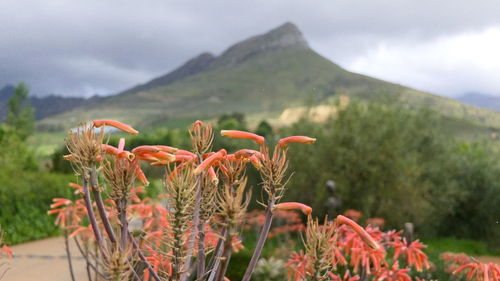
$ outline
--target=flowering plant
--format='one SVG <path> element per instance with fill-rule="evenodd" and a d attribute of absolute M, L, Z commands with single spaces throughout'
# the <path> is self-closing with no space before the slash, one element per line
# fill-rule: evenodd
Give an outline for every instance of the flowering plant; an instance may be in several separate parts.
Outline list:
<path fill-rule="evenodd" d="M 130 126 L 113 120 L 96 120 L 89 124 L 84 124 L 69 133 L 66 143 L 69 154 L 63 157 L 70 161 L 81 183 L 70 185 L 80 198 L 74 201 L 63 198 L 55 198 L 49 214 L 56 215 L 56 223 L 64 230 L 66 239 L 73 238 L 86 260 L 89 280 L 93 274 L 107 280 L 202 280 L 217 281 L 224 280 L 232 253 L 243 247 L 238 234 L 244 226 L 252 191 L 247 187 L 246 166 L 252 164 L 261 173 L 263 198 L 260 203 L 265 209 L 258 241 L 242 281 L 249 281 L 255 269 L 265 242 L 269 235 L 272 221 L 276 214 L 297 209 L 308 215 L 312 212 L 311 208 L 303 204 L 292 202 L 279 203 L 286 189 L 288 169 L 288 146 L 293 143 L 309 144 L 315 142 L 314 138 L 303 136 L 294 136 L 281 139 L 272 149 L 266 145 L 264 137 L 252 133 L 232 130 L 223 130 L 220 135 L 231 138 L 248 139 L 255 143 L 256 149 L 242 149 L 229 154 L 225 149 L 211 152 L 214 133 L 210 125 L 199 121 L 193 123 L 189 130 L 192 147 L 189 151 L 161 144 L 140 146 L 127 150 L 123 137 L 115 147 L 107 143 L 104 127 L 112 127 L 130 134 L 140 133 Z M 144 197 L 144 191 L 150 182 L 141 167 L 146 164 L 163 167 L 164 173 L 164 192 L 156 198 Z"/>

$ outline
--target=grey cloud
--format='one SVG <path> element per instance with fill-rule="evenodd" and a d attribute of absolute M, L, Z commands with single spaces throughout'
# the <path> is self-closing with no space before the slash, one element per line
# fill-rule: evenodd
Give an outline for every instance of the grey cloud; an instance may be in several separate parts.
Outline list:
<path fill-rule="evenodd" d="M 161 0 L 141 1 L 95 0 L 79 1 L 61 0 L 39 1 L 22 1 L 2 0 L 0 4 L 0 85 L 17 82 L 23 80 L 31 84 L 34 93 L 39 95 L 56 94 L 76 96 L 113 93 L 171 70 L 190 58 L 204 51 L 219 53 L 231 44 L 255 34 L 264 32 L 287 21 L 295 22 L 305 35 L 311 46 L 323 55 L 343 65 L 347 66 L 381 42 L 398 44 L 404 41 L 418 43 L 445 35 L 456 34 L 470 30 L 480 30 L 490 26 L 500 25 L 500 3 L 494 0 L 470 1 L 463 0 L 421 1 L 402 0 L 396 1 L 383 0 L 301 1 L 229 1 L 216 0 L 208 1 L 173 1 Z"/>

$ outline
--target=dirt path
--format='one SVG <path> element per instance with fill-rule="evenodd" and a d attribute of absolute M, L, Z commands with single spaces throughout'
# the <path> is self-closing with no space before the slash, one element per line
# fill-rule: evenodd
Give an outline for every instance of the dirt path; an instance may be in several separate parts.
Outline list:
<path fill-rule="evenodd" d="M 40 240 L 11 247 L 14 253 L 14 258 L 9 260 L 2 260 L 2 262 L 7 261 L 9 270 L 5 275 L 3 281 L 70 281 L 70 278 L 64 245 L 64 239 L 60 237 Z M 86 281 L 85 263 L 79 254 L 75 244 L 70 244 L 75 272 L 76 281 Z M 3 265 L 2 269 L 7 267 Z"/>
<path fill-rule="evenodd" d="M 13 259 L 7 260 L 9 269 L 2 281 L 70 281 L 70 278 L 64 245 L 64 239 L 60 237 L 40 240 L 19 245 L 12 247 L 15 255 Z M 73 264 L 75 271 L 76 281 L 87 281 L 84 261 L 78 251 L 75 244 L 70 243 L 70 247 L 73 259 Z M 500 264 L 500 257 L 492 257 L 485 256 L 476 258 L 482 262 L 491 262 Z M 2 269 L 7 267 L 3 266 Z"/>

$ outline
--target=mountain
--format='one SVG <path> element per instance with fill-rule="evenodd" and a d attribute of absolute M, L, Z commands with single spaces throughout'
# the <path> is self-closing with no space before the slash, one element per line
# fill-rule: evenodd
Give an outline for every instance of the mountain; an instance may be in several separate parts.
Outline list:
<path fill-rule="evenodd" d="M 75 108 L 87 106 L 98 103 L 100 99 L 99 97 L 94 97 L 87 99 L 82 98 L 66 97 L 50 95 L 46 97 L 35 97 L 31 96 L 28 98 L 29 102 L 34 109 L 36 119 L 39 120 L 51 116 L 75 109 Z M 0 91 L 0 122 L 4 119 L 7 113 L 7 103 L 9 99 L 14 93 L 15 87 L 11 85 L 5 85 Z"/>
<path fill-rule="evenodd" d="M 457 98 L 460 101 L 464 103 L 483 108 L 498 111 L 500 111 L 500 97 L 496 96 L 481 94 L 482 93 L 469 92 Z"/>
<path fill-rule="evenodd" d="M 303 35 L 297 27 L 291 23 L 286 23 L 264 34 L 251 37 L 230 47 L 217 57 L 206 52 L 192 59 L 172 72 L 113 96 L 100 99 L 98 103 L 87 105 L 41 120 L 40 125 L 45 129 L 69 128 L 81 121 L 103 118 L 115 119 L 132 124 L 140 129 L 157 125 L 173 124 L 182 120 L 191 121 L 196 118 L 214 118 L 224 113 L 237 111 L 262 118 L 280 115 L 285 109 L 303 106 L 327 103 L 336 97 L 343 95 L 370 101 L 390 103 L 409 108 L 428 108 L 439 112 L 444 116 L 478 126 L 500 128 L 500 114 L 495 112 L 466 105 L 457 101 L 423 92 L 399 85 L 350 72 L 318 54 L 310 48 Z"/>

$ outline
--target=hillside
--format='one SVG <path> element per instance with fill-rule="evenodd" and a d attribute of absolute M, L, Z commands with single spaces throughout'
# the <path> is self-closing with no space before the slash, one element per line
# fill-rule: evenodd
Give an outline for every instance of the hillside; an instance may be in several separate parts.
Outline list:
<path fill-rule="evenodd" d="M 88 99 L 72 97 L 66 97 L 52 95 L 43 97 L 30 96 L 28 101 L 33 108 L 34 109 L 35 117 L 38 120 L 72 110 L 79 107 L 87 106 L 98 103 L 100 99 L 99 97 L 93 97 Z M 13 95 L 15 88 L 11 85 L 7 85 L 0 89 L 0 122 L 4 119 L 7 113 L 7 103 L 9 98 Z"/>
<path fill-rule="evenodd" d="M 487 95 L 479 93 L 469 92 L 457 98 L 457 100 L 458 100 L 466 104 L 468 104 L 479 107 L 493 110 L 498 111 L 500 111 L 500 97 L 497 96 Z"/>
<path fill-rule="evenodd" d="M 485 127 L 500 128 L 500 114 L 495 112 L 463 104 L 455 100 L 441 97 L 347 71 L 336 64 L 319 55 L 309 47 L 301 32 L 292 23 L 287 23 L 263 35 L 255 36 L 234 45 L 218 56 L 205 53 L 192 59 L 182 66 L 168 74 L 114 96 L 104 98 L 98 103 L 82 107 L 41 120 L 38 127 L 50 130 L 57 130 L 73 126 L 79 121 L 101 118 L 111 118 L 130 123 L 140 128 L 182 119 L 207 118 L 214 117 L 222 113 L 238 111 L 250 114 L 258 113 L 262 116 L 277 115 L 287 108 L 308 105 L 314 105 L 327 102 L 336 96 L 343 95 L 370 101 L 392 103 L 409 108 L 427 108 L 435 110 L 447 117 L 455 119 L 464 119 L 467 123 Z"/>

